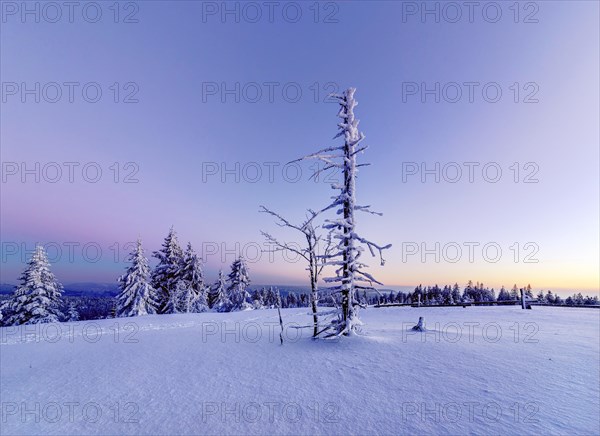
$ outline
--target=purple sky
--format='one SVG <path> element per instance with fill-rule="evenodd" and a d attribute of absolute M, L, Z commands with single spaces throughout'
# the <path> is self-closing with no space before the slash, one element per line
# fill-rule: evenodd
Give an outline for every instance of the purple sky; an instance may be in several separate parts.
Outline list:
<path fill-rule="evenodd" d="M 317 20 L 311 3 L 295 3 L 284 12 L 282 2 L 270 18 L 266 8 L 257 23 L 255 11 L 241 3 L 227 3 L 239 16 L 206 9 L 208 2 L 138 2 L 135 10 L 122 2 L 117 24 L 111 2 L 101 3 L 102 18 L 93 24 L 93 11 L 75 10 L 71 24 L 66 9 L 55 24 L 55 11 L 40 9 L 39 24 L 34 16 L 3 7 L 0 35 L 2 196 L 1 200 L 2 282 L 15 282 L 35 241 L 46 244 L 61 282 L 88 281 L 112 282 L 123 271 L 127 242 L 142 237 L 148 255 L 159 246 L 171 225 L 205 257 L 207 278 L 213 281 L 219 268 L 227 268 L 239 251 L 249 257 L 254 283 L 305 284 L 304 264 L 256 253 L 264 229 L 291 241 L 298 236 L 281 230 L 257 209 L 262 203 L 297 221 L 307 209 L 325 206 L 332 191 L 324 180 L 308 180 L 313 163 L 303 164 L 297 181 L 294 167 L 284 167 L 288 161 L 335 143 L 337 105 L 322 101 L 330 90 L 357 87 L 357 114 L 370 149 L 359 159 L 372 163 L 359 174 L 358 200 L 384 213 L 383 217 L 360 217 L 359 231 L 377 242 L 393 244 L 384 268 L 369 260 L 373 273 L 387 285 L 465 283 L 470 279 L 496 287 L 531 284 L 535 288 L 598 290 L 599 248 L 599 59 L 598 2 L 538 2 L 516 14 L 511 2 L 501 3 L 501 17 L 494 24 L 494 11 L 475 10 L 470 21 L 467 6 L 459 1 L 463 16 L 454 24 L 455 11 L 440 6 L 439 24 L 434 15 L 412 14 L 406 2 L 333 2 L 320 4 Z M 81 93 L 86 84 L 87 100 L 94 100 L 97 87 L 103 92 L 97 103 L 87 102 Z M 138 23 L 122 22 L 129 13 Z M 423 167 L 432 171 L 421 181 Z M 296 6 L 303 15 L 294 21 Z M 493 103 L 498 88 L 503 94 Z"/>

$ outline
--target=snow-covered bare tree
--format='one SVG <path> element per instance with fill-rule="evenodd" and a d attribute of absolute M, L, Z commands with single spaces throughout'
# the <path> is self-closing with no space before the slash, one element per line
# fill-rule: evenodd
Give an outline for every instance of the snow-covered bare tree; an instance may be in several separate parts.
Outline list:
<path fill-rule="evenodd" d="M 269 233 L 262 231 L 262 234 L 273 248 L 265 251 L 288 251 L 297 254 L 305 260 L 308 264 L 307 269 L 309 273 L 311 292 L 311 306 L 313 317 L 313 337 L 317 337 L 319 330 L 318 315 L 317 308 L 319 299 L 318 290 L 318 281 L 325 264 L 324 260 L 330 255 L 331 249 L 331 238 L 328 237 L 324 240 L 322 253 L 319 253 L 319 243 L 324 239 L 316 232 L 314 221 L 317 215 L 314 211 L 309 210 L 307 219 L 299 225 L 292 223 L 277 213 L 269 209 L 264 206 L 260 206 L 260 212 L 267 213 L 275 217 L 279 226 L 293 229 L 299 231 L 304 236 L 306 245 L 300 246 L 286 242 L 281 242 Z"/>
<path fill-rule="evenodd" d="M 157 303 L 154 289 L 150 283 L 150 272 L 147 259 L 144 254 L 144 250 L 142 246 L 142 241 L 138 239 L 135 247 L 128 258 L 131 264 L 127 269 L 125 274 L 118 278 L 119 284 L 120 292 L 116 298 L 116 307 L 115 316 L 120 317 L 127 317 L 138 316 L 156 313 Z"/>
<path fill-rule="evenodd" d="M 227 296 L 231 304 L 230 311 L 244 310 L 253 307 L 248 301 L 250 296 L 247 290 L 250 283 L 249 275 L 249 271 L 244 258 L 240 256 L 231 264 L 231 271 L 228 277 L 228 281 Z"/>
<path fill-rule="evenodd" d="M 59 322 L 63 315 L 60 310 L 62 285 L 58 283 L 54 275 L 50 270 L 50 264 L 43 246 L 37 245 L 32 256 L 20 278 L 21 283 L 15 290 L 9 305 L 10 315 L 4 324 L 8 326 L 24 324 Z"/>
<path fill-rule="evenodd" d="M 183 252 L 178 242 L 176 233 L 172 226 L 168 235 L 165 239 L 160 250 L 153 253 L 153 255 L 159 261 L 152 274 L 152 285 L 156 292 L 156 300 L 158 304 L 158 313 L 172 313 L 167 310 L 168 301 L 175 301 L 171 294 L 175 293 L 177 284 L 181 278 L 181 274 L 183 262 Z"/>
<path fill-rule="evenodd" d="M 332 169 L 342 170 L 343 182 L 332 184 L 332 188 L 339 190 L 339 194 L 333 197 L 333 201 L 319 213 L 332 209 L 336 210 L 337 218 L 326 221 L 324 228 L 331 230 L 337 243 L 333 252 L 327 256 L 326 263 L 336 267 L 336 277 L 324 278 L 325 282 L 335 284 L 330 289 L 341 294 L 341 311 L 324 332 L 327 336 L 351 335 L 361 323 L 358 317 L 359 304 L 355 298 L 355 289 L 374 289 L 373 284 L 382 284 L 364 269 L 368 266 L 359 261 L 365 246 L 374 257 L 378 253 L 382 266 L 384 262 L 382 251 L 389 248 L 391 244 L 383 246 L 374 243 L 360 236 L 356 230 L 355 212 L 364 212 L 378 215 L 382 214 L 370 210 L 370 206 L 356 204 L 356 180 L 359 167 L 370 165 L 366 163 L 357 164 L 357 155 L 368 148 L 360 145 L 365 136 L 358 129 L 359 121 L 355 118 L 354 109 L 357 103 L 354 97 L 355 88 L 349 88 L 341 95 L 334 95 L 341 105 L 337 116 L 342 119 L 338 124 L 339 130 L 335 138 L 344 137 L 344 145 L 325 148 L 301 159 L 318 159 L 325 165 L 313 175 Z"/>
<path fill-rule="evenodd" d="M 185 290 L 180 297 L 180 303 L 179 311 L 184 313 L 191 312 L 199 313 L 208 310 L 207 293 L 202 270 L 201 261 L 193 249 L 191 243 L 188 243 L 186 251 L 184 255 L 184 259 L 181 278 L 186 284 Z"/>

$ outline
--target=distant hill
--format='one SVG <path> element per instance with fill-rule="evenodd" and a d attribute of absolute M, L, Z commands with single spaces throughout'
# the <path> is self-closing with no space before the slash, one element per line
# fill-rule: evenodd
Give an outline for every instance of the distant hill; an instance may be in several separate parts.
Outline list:
<path fill-rule="evenodd" d="M 84 296 L 99 297 L 113 297 L 117 295 L 118 291 L 118 283 L 103 283 L 82 282 L 78 283 L 64 284 L 63 296 Z M 12 294 L 16 285 L 3 283 L 0 286 L 0 294 Z"/>
<path fill-rule="evenodd" d="M 79 296 L 102 297 L 114 297 L 119 293 L 118 283 L 77 282 L 75 283 L 64 284 L 63 296 Z M 268 288 L 272 286 L 275 289 L 279 289 L 282 296 L 286 296 L 291 292 L 298 294 L 306 294 L 310 293 L 310 287 L 299 285 L 255 285 L 251 284 L 249 288 L 251 292 L 256 289 Z M 14 284 L 1 283 L 0 286 L 0 295 L 12 294 L 15 288 Z M 391 289 L 380 289 L 381 294 L 389 294 Z M 321 287 L 320 292 L 326 292 L 326 287 Z M 368 291 L 369 296 L 375 293 L 372 291 Z"/>
<path fill-rule="evenodd" d="M 82 295 L 100 297 L 113 297 L 117 295 L 119 291 L 117 283 L 104 283 L 82 282 L 77 283 L 64 284 L 64 294 L 68 296 L 80 296 Z"/>
<path fill-rule="evenodd" d="M 10 284 L 0 283 L 0 295 L 5 294 L 12 294 L 14 290 L 15 286 Z"/>

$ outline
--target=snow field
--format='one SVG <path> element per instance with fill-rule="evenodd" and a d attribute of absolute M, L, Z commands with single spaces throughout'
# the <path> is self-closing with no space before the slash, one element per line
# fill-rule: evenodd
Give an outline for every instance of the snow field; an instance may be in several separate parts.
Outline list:
<path fill-rule="evenodd" d="M 311 341 L 310 330 L 294 328 L 310 324 L 309 309 L 283 309 L 285 345 L 280 346 L 277 310 L 147 316 L 31 326 L 0 328 L 1 434 L 423 434 L 543 434 L 600 434 L 599 310 L 540 307 L 525 311 L 517 307 L 423 308 L 393 307 L 362 310 L 361 317 L 365 323 L 361 336 L 331 341 Z M 423 333 L 408 331 L 423 315 L 427 331 Z"/>

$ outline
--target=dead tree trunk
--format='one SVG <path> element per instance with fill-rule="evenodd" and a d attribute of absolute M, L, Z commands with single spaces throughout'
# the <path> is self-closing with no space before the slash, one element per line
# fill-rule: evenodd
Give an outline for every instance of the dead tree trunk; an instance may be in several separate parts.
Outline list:
<path fill-rule="evenodd" d="M 323 228 L 333 232 L 336 241 L 335 252 L 329 256 L 321 257 L 327 265 L 336 267 L 335 276 L 326 278 L 325 283 L 337 283 L 329 289 L 341 293 L 341 309 L 330 325 L 326 337 L 345 335 L 352 335 L 361 323 L 358 317 L 358 306 L 355 294 L 356 290 L 374 289 L 374 284 L 383 285 L 363 269 L 367 266 L 360 261 L 361 244 L 367 247 L 372 256 L 379 254 L 381 264 L 385 263 L 381 252 L 392 245 L 380 246 L 356 234 L 355 210 L 378 215 L 382 214 L 370 210 L 369 206 L 356 205 L 355 193 L 356 175 L 359 167 L 369 165 L 365 163 L 357 164 L 357 155 L 367 149 L 359 145 L 365 136 L 358 130 L 359 121 L 354 117 L 354 109 L 357 103 L 354 98 L 355 88 L 349 88 L 341 95 L 334 95 L 340 105 L 338 116 L 342 121 L 338 123 L 338 132 L 334 138 L 344 137 L 344 145 L 326 148 L 300 159 L 316 158 L 326 164 L 312 175 L 315 175 L 333 168 L 341 169 L 343 173 L 343 183 L 332 183 L 332 188 L 340 191 L 330 204 L 319 212 L 324 212 L 335 208 L 337 218 L 327 220 Z"/>
<path fill-rule="evenodd" d="M 281 329 L 280 336 L 280 344 L 283 345 L 283 332 L 284 328 L 283 327 L 283 323 L 281 313 L 281 306 L 282 306 L 280 293 L 278 289 L 277 294 L 277 305 L 280 325 Z"/>
<path fill-rule="evenodd" d="M 309 256 L 309 267 L 310 271 L 311 291 L 311 306 L 313 318 L 313 338 L 317 338 L 319 332 L 318 321 L 318 314 L 317 310 L 318 306 L 318 267 L 317 260 L 314 255 L 315 251 L 313 244 L 312 238 L 307 235 L 307 239 L 309 246 L 309 253 L 314 254 Z"/>

